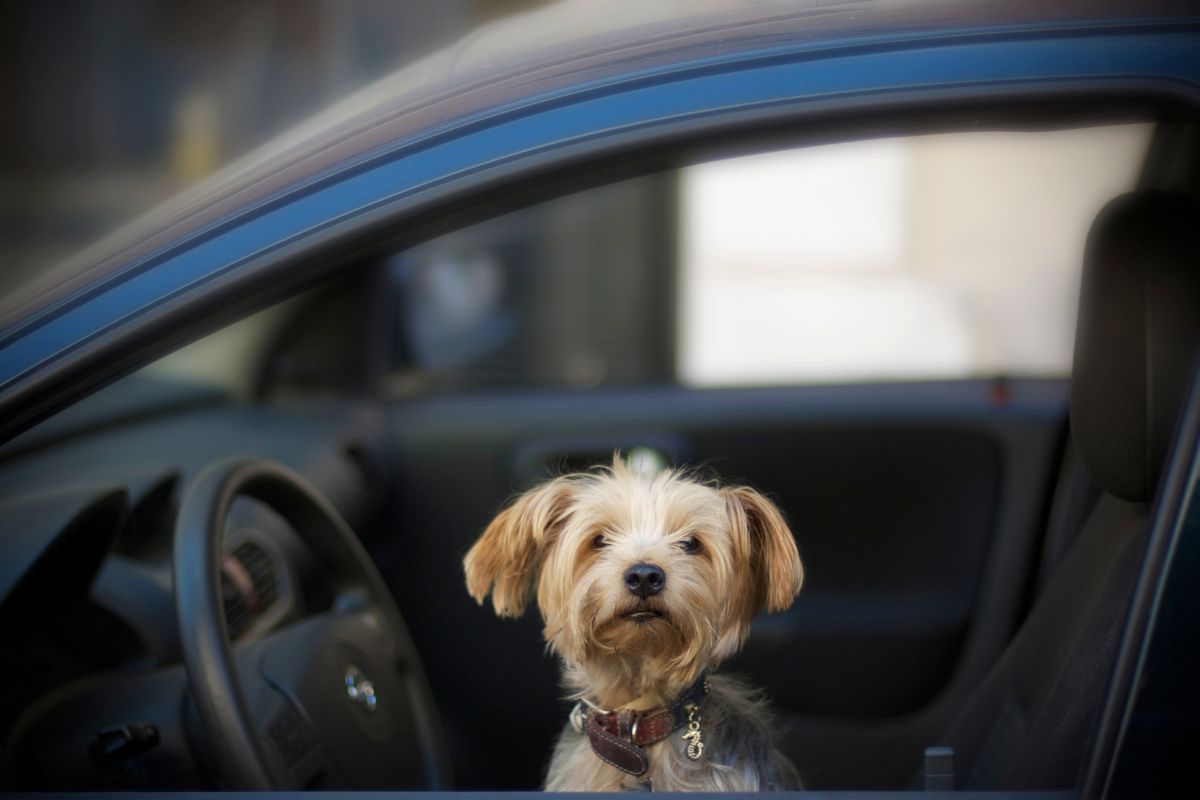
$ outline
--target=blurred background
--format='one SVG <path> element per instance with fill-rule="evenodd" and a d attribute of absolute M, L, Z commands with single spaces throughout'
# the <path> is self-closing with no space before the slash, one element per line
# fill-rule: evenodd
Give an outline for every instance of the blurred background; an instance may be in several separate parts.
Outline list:
<path fill-rule="evenodd" d="M 678 383 L 700 386 L 1068 374 L 1078 273 L 1087 227 L 1102 203 L 1133 186 L 1151 134 L 1149 124 L 1111 124 L 1072 130 L 955 133 L 849 142 L 727 159 L 583 192 L 466 229 L 393 257 L 389 266 L 404 327 L 396 342 L 396 388 L 577 387 Z M 242 3 L 65 0 L 5 4 L 0 11 L 5 45 L 1 57 L 0 258 L 8 285 L 58 260 L 340 98 L 496 20 L 551 5 L 537 0 L 284 0 Z M 176 375 L 229 382 L 247 370 L 233 356 L 246 327 L 189 349 L 158 368 Z M 539 29 L 517 24 L 508 35 Z M 594 14 L 584 0 L 564 0 Z"/>
<path fill-rule="evenodd" d="M 96 238 L 345 95 L 496 18 L 543 4 L 546 0 L 251 0 L 247 2 L 180 0 L 15 0 L 0 4 L 0 263 L 5 273 L 25 273 L 67 257 Z"/>

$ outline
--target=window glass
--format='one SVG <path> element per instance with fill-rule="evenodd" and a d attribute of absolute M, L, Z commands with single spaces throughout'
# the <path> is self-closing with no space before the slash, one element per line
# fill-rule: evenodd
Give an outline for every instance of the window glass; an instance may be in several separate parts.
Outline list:
<path fill-rule="evenodd" d="M 1135 185 L 1153 126 L 1133 123 L 1054 131 L 971 132 L 856 141 L 725 159 L 574 194 L 444 236 L 392 258 L 388 266 L 397 297 L 399 378 L 459 388 L 572 387 L 677 382 L 692 386 L 754 385 L 989 376 L 1063 376 L 1069 373 L 1078 277 L 1086 232 L 1102 204 Z"/>

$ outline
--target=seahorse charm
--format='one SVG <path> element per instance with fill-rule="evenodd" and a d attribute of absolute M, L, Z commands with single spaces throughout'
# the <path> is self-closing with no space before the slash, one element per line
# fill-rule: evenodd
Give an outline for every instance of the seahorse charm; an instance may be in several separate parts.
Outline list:
<path fill-rule="evenodd" d="M 692 760 L 700 760 L 704 749 L 700 724 L 701 720 L 699 709 L 695 704 L 687 706 L 688 717 L 687 730 L 682 734 L 681 738 L 688 742 L 686 750 L 687 757 Z"/>

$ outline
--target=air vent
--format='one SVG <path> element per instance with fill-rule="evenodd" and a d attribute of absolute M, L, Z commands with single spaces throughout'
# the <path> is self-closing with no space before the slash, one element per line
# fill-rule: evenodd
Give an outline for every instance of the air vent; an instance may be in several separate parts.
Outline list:
<path fill-rule="evenodd" d="M 223 562 L 221 584 L 227 628 L 231 639 L 235 639 L 242 635 L 259 616 L 274 603 L 278 596 L 276 566 L 271 557 L 263 548 L 252 542 L 242 542 Z"/>

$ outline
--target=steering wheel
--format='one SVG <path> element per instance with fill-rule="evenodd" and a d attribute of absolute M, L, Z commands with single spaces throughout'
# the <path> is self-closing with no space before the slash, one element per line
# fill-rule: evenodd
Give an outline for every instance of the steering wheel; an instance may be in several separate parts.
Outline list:
<path fill-rule="evenodd" d="M 239 789 L 293 789 L 314 785 L 362 788 L 448 788 L 448 769 L 440 726 L 426 677 L 399 610 L 366 551 L 336 510 L 299 476 L 276 462 L 240 457 L 211 466 L 197 477 L 183 498 L 174 537 L 174 588 L 183 659 L 210 768 L 225 787 Z M 300 620 L 247 645 L 232 648 L 227 634 L 220 580 L 226 519 L 233 501 L 241 495 L 263 502 L 287 521 L 330 574 L 334 598 L 329 610 Z"/>

